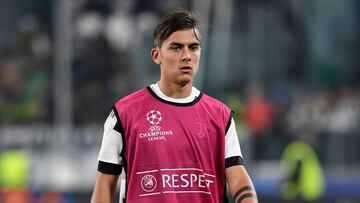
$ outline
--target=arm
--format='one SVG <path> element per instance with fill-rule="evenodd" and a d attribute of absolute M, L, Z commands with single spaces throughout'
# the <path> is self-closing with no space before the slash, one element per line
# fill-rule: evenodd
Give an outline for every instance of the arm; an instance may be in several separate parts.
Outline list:
<path fill-rule="evenodd" d="M 233 198 L 235 203 L 258 203 L 256 193 L 250 178 L 244 166 L 240 165 L 235 165 L 225 169 L 226 177 L 229 186 L 230 192 Z"/>
<path fill-rule="evenodd" d="M 109 203 L 111 202 L 115 192 L 118 180 L 119 175 L 114 175 L 106 174 L 99 172 L 97 176 L 95 185 L 91 200 L 91 203 Z"/>
<path fill-rule="evenodd" d="M 121 126 L 118 118 L 116 115 L 116 111 L 117 110 L 113 109 L 107 119 L 104 125 L 104 130 L 102 143 L 98 158 L 99 162 L 98 167 L 98 172 L 92 196 L 91 203 L 110 203 L 114 195 L 116 189 L 119 176 L 122 170 L 122 158 L 120 155 L 123 148 L 123 142 L 121 134 Z"/>
<path fill-rule="evenodd" d="M 230 193 L 233 198 L 235 203 L 258 203 L 256 193 L 250 178 L 244 166 L 243 167 L 242 155 L 237 134 L 234 119 L 231 117 L 230 123 L 228 125 L 228 129 L 226 133 L 225 142 L 225 173 L 228 184 L 229 185 Z"/>

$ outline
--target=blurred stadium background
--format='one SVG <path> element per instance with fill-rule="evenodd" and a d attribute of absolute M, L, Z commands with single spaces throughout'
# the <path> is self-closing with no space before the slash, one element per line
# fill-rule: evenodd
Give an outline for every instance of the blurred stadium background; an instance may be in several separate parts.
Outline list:
<path fill-rule="evenodd" d="M 313 202 L 326 202 L 347 203 L 360 202 L 360 56 L 360 1 L 353 0 L 191 0 L 25 0 L 1 0 L 0 6 L 0 202 L 57 202 L 66 203 L 89 202 L 96 174 L 97 156 L 101 141 L 103 123 L 116 99 L 158 80 L 159 69 L 151 61 L 149 52 L 152 46 L 152 30 L 159 17 L 171 9 L 179 7 L 194 10 L 199 17 L 203 40 L 201 69 L 197 77 L 196 86 L 231 106 L 234 111 L 246 166 L 253 179 L 261 202 L 309 202 L 300 196 L 294 199 L 288 199 L 282 192 L 283 182 L 289 172 L 280 166 L 284 158 L 283 151 L 293 140 L 303 140 L 311 146 L 319 160 L 324 178 L 324 191 Z"/>

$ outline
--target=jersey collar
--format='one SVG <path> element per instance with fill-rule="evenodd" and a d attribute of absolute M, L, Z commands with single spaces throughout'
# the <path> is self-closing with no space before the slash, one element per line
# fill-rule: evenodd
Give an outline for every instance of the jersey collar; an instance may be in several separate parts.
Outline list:
<path fill-rule="evenodd" d="M 199 101 L 202 96 L 202 94 L 197 88 L 193 87 L 192 88 L 191 94 L 188 97 L 179 99 L 166 96 L 160 89 L 158 83 L 154 84 L 153 84 L 147 87 L 147 89 L 154 97 L 163 102 L 166 103 L 173 105 L 180 106 L 189 106 L 194 104 L 198 101 Z"/>

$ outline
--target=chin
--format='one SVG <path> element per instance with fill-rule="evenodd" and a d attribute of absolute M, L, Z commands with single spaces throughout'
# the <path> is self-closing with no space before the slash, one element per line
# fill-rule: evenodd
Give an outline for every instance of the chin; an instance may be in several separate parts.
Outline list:
<path fill-rule="evenodd" d="M 178 83 L 179 84 L 183 86 L 188 85 L 186 84 L 192 83 L 193 80 L 191 79 L 182 79 L 184 80 L 179 80 Z"/>

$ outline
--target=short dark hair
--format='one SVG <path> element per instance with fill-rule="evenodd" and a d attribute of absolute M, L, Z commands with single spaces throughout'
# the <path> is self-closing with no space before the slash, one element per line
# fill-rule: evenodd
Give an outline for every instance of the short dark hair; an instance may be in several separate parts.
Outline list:
<path fill-rule="evenodd" d="M 190 29 L 194 29 L 194 33 L 197 27 L 197 23 L 198 23 L 196 16 L 191 12 L 187 10 L 182 9 L 179 9 L 172 11 L 160 18 L 160 20 L 156 27 L 155 26 L 153 37 L 154 35 L 154 47 L 161 47 L 163 41 L 167 39 L 171 34 L 179 30 Z M 200 42 L 200 35 L 199 37 L 197 33 L 196 36 L 199 40 Z"/>

